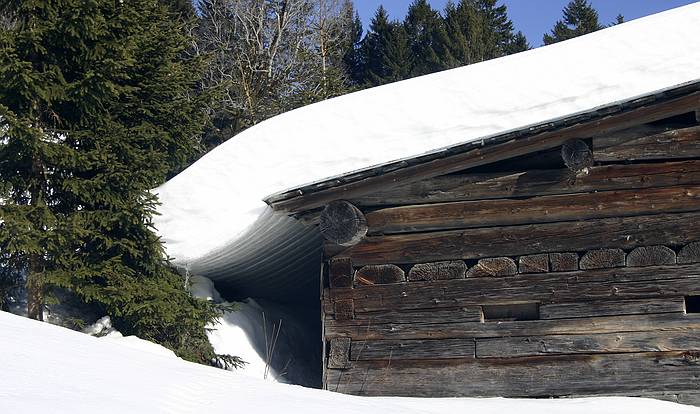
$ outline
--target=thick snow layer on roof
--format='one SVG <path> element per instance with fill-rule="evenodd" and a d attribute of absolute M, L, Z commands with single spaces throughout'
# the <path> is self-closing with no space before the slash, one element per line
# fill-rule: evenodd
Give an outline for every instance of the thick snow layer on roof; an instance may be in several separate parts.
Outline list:
<path fill-rule="evenodd" d="M 672 414 L 699 413 L 700 409 L 666 402 L 637 398 L 597 398 L 549 400 L 378 398 L 356 397 L 255 379 L 240 374 L 186 362 L 173 356 L 156 354 L 113 341 L 104 340 L 56 326 L 31 320 L 0 311 L 0 332 L 4 333 L 0 346 L 0 412 L 20 414 L 25 413 L 134 413 L 271 413 L 327 414 L 329 410 L 336 414 L 363 413 L 466 413 L 493 414 L 517 411 L 523 414 L 622 414 L 655 413 Z"/>
<path fill-rule="evenodd" d="M 565 42 L 494 60 L 362 91 L 308 106 L 275 117 L 245 131 L 209 153 L 185 171 L 156 190 L 162 203 L 156 225 L 175 263 L 195 269 L 204 274 L 225 272 L 226 263 L 233 264 L 245 255 L 248 269 L 256 256 L 226 252 L 235 249 L 277 246 L 279 251 L 300 251 L 319 241 L 271 212 L 262 200 L 271 194 L 337 175 L 463 143 L 592 109 L 700 79 L 700 3 L 691 5 L 633 21 Z"/>

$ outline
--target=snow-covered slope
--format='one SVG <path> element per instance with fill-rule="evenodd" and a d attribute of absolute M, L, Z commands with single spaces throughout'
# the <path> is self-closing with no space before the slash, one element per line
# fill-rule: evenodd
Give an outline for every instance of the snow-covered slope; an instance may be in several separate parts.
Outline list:
<path fill-rule="evenodd" d="M 440 148 L 470 141 L 558 118 L 700 79 L 700 2 L 633 21 L 565 42 L 494 60 L 367 90 L 308 106 L 273 118 L 249 129 L 212 151 L 182 173 L 156 190 L 162 203 L 156 225 L 175 263 L 218 280 L 235 274 L 244 279 L 253 267 L 262 278 L 273 278 L 274 269 L 259 269 L 258 251 L 271 252 L 276 266 L 289 266 L 280 273 L 287 275 L 301 267 L 284 262 L 302 252 L 317 252 L 318 237 L 285 218 L 271 213 L 262 200 L 268 195 L 315 181 L 399 159 L 415 156 Z"/>
<path fill-rule="evenodd" d="M 517 411 L 522 414 L 566 414 L 570 413 L 625 414 L 654 413 L 672 414 L 699 413 L 700 409 L 660 401 L 626 398 L 596 398 L 573 400 L 440 399 L 363 398 L 252 379 L 235 373 L 186 362 L 172 356 L 156 354 L 112 341 L 108 341 L 0 311 L 0 413 L 28 413 L 131 413 L 285 413 L 323 414 L 370 413 L 474 413 L 485 414 Z"/>

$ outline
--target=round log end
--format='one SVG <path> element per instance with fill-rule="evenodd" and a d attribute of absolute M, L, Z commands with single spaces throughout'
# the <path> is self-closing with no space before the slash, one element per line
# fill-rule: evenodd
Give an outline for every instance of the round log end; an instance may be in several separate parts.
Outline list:
<path fill-rule="evenodd" d="M 327 241 L 343 246 L 351 246 L 356 244 L 364 238 L 367 233 L 368 228 L 366 218 L 360 210 L 349 202 L 340 200 L 332 202 L 325 207 L 321 214 L 319 228 L 322 235 Z"/>
<path fill-rule="evenodd" d="M 566 142 L 562 146 L 561 152 L 562 158 L 566 166 L 571 170 L 577 172 L 589 167 L 593 166 L 593 155 L 591 150 L 586 142 L 577 139 Z"/>

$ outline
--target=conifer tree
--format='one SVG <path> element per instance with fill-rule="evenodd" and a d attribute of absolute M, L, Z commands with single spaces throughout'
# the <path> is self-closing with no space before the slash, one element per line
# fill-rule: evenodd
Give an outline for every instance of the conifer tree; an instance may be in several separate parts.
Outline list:
<path fill-rule="evenodd" d="M 598 12 L 593 7 L 587 0 L 571 0 L 563 10 L 563 19 L 556 22 L 550 34 L 545 34 L 543 38 L 545 45 L 551 44 L 566 40 L 597 31 L 606 27 L 600 24 Z"/>
<path fill-rule="evenodd" d="M 363 62 L 361 50 L 363 35 L 363 28 L 359 13 L 355 12 L 352 18 L 348 33 L 348 41 L 344 55 L 343 60 L 351 85 L 358 85 L 362 83 L 363 77 L 362 79 Z"/>
<path fill-rule="evenodd" d="M 151 230 L 157 199 L 149 190 L 183 167 L 196 151 L 197 139 L 204 121 L 204 107 L 209 97 L 193 93 L 203 70 L 202 61 L 184 58 L 182 51 L 190 42 L 177 18 L 160 3 L 147 1 L 25 0 L 12 5 L 16 24 L 0 32 L 0 199 L 0 267 L 26 271 L 30 318 L 41 319 L 45 293 L 57 288 L 67 289 L 85 302 L 101 307 L 125 334 L 132 334 L 161 343 L 191 361 L 210 362 L 214 356 L 203 329 L 218 313 L 212 305 L 189 296 L 182 278 L 168 267 L 161 243 Z"/>
<path fill-rule="evenodd" d="M 363 83 L 370 86 L 376 86 L 405 79 L 410 76 L 412 58 L 410 52 L 408 38 L 403 24 L 395 21 L 390 23 L 386 10 L 380 4 L 370 24 L 369 31 L 363 40 L 361 48 L 361 54 L 364 65 L 363 76 Z"/>
<path fill-rule="evenodd" d="M 450 39 L 445 28 L 445 23 L 440 14 L 429 5 L 426 0 L 415 0 L 410 6 L 404 22 L 405 31 L 409 41 L 413 64 L 410 72 L 411 76 L 418 76 L 450 68 L 455 66 L 455 59 L 451 56 L 450 45 Z"/>

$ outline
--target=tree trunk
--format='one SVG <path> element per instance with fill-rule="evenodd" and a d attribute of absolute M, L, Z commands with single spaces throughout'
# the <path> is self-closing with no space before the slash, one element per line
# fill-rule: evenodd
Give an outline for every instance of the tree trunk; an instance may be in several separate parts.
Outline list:
<path fill-rule="evenodd" d="M 43 314 L 42 310 L 43 306 L 43 269 L 41 265 L 41 257 L 37 254 L 32 254 L 30 257 L 29 269 L 26 280 L 27 296 L 27 308 L 28 318 L 43 321 Z"/>

